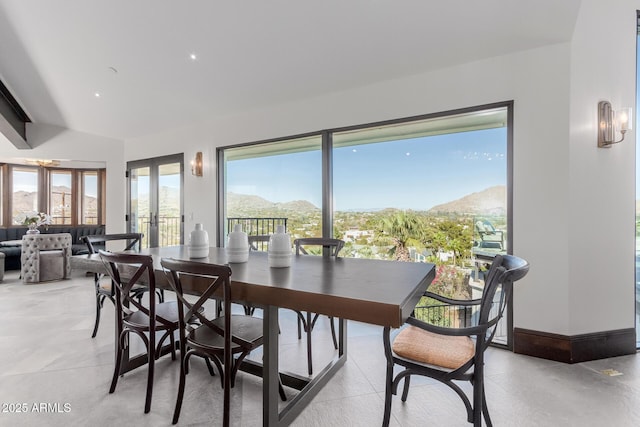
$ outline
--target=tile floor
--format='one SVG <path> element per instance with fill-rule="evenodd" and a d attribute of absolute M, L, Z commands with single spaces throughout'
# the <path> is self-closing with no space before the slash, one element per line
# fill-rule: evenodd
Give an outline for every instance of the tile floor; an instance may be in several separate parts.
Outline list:
<path fill-rule="evenodd" d="M 148 415 L 143 413 L 146 370 L 140 369 L 121 377 L 115 393 L 108 394 L 113 365 L 113 305 L 106 303 L 102 323 L 96 339 L 90 339 L 94 318 L 92 278 L 76 273 L 71 280 L 42 284 L 22 285 L 16 272 L 7 272 L 0 288 L 0 426 L 106 426 L 125 425 L 170 426 L 177 388 L 178 364 L 166 356 L 157 363 L 152 409 Z M 486 386 L 490 410 L 495 426 L 640 426 L 640 358 L 634 355 L 571 365 L 517 355 L 492 348 L 487 355 Z M 384 392 L 384 361 L 380 328 L 351 322 L 349 326 L 348 362 L 294 422 L 296 426 L 378 426 L 382 421 Z M 464 408 L 458 397 L 446 387 L 427 379 L 414 379 L 407 403 L 394 398 L 391 426 L 467 426 Z M 194 360 L 187 382 L 185 398 L 179 425 L 198 426 L 219 425 L 221 409 L 221 391 L 218 377 L 210 377 L 203 363 Z M 240 372 L 232 398 L 232 425 L 257 426 L 261 424 L 261 380 Z M 305 344 L 296 337 L 295 317 L 291 311 L 281 310 L 281 364 L 288 370 L 302 374 L 306 372 Z M 331 357 L 333 349 L 328 331 L 328 321 L 323 318 L 314 334 L 314 356 L 317 367 Z M 610 377 L 601 372 L 607 369 L 615 369 L 623 375 Z M 259 351 L 251 357 L 260 358 Z"/>

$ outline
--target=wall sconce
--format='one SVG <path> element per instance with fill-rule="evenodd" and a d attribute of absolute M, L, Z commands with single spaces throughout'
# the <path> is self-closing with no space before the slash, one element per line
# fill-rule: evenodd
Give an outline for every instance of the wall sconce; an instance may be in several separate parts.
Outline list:
<path fill-rule="evenodd" d="M 628 130 L 632 129 L 632 108 L 624 108 L 618 111 L 612 111 L 611 104 L 607 101 L 600 101 L 598 104 L 598 147 L 607 148 L 614 144 L 618 143 L 624 140 L 625 135 Z M 621 140 L 615 141 L 615 133 L 617 129 L 622 135 Z"/>
<path fill-rule="evenodd" d="M 201 152 L 197 152 L 194 159 L 191 162 L 191 169 L 192 175 L 200 177 L 204 176 L 203 175 L 203 153 Z"/>

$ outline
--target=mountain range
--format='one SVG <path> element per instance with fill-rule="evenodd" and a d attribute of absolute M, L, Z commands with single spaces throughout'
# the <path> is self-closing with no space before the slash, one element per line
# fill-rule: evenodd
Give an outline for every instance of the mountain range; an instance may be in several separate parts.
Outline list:
<path fill-rule="evenodd" d="M 473 193 L 452 201 L 432 207 L 427 212 L 433 214 L 448 214 L 453 213 L 479 215 L 506 215 L 506 186 L 494 186 L 478 192 Z M 227 212 L 230 217 L 239 216 L 255 216 L 256 212 L 267 210 L 283 212 L 316 213 L 321 209 L 307 201 L 301 200 L 281 203 L 271 202 L 259 196 L 233 193 L 229 192 L 227 196 Z"/>
<path fill-rule="evenodd" d="M 481 191 L 470 194 L 456 200 L 435 206 L 428 210 L 429 213 L 451 213 L 480 215 L 506 215 L 506 203 L 507 199 L 506 194 L 506 186 L 494 186 Z"/>

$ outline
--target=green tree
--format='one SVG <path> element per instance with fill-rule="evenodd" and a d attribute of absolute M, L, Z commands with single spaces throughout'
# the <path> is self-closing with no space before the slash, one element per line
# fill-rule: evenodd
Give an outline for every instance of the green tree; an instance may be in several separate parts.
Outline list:
<path fill-rule="evenodd" d="M 394 256 L 397 261 L 410 261 L 409 246 L 422 246 L 421 243 L 424 225 L 419 216 L 411 211 L 397 211 L 392 214 L 381 218 L 379 225 L 380 230 L 383 236 L 391 240 L 393 246 L 390 251 L 390 255 Z"/>
<path fill-rule="evenodd" d="M 451 251 L 454 255 L 454 264 L 462 263 L 466 259 L 470 258 L 473 239 L 473 226 L 471 218 L 467 217 L 461 218 L 444 218 L 430 222 L 430 227 L 425 229 L 423 244 L 434 253 Z"/>

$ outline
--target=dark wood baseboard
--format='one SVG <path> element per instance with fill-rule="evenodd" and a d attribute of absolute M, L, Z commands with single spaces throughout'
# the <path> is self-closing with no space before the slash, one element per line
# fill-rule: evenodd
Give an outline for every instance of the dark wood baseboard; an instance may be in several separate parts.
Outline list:
<path fill-rule="evenodd" d="M 530 330 L 519 328 L 514 328 L 514 353 L 532 356 L 567 363 L 576 363 L 636 353 L 636 334 L 633 328 L 569 336 Z"/>

